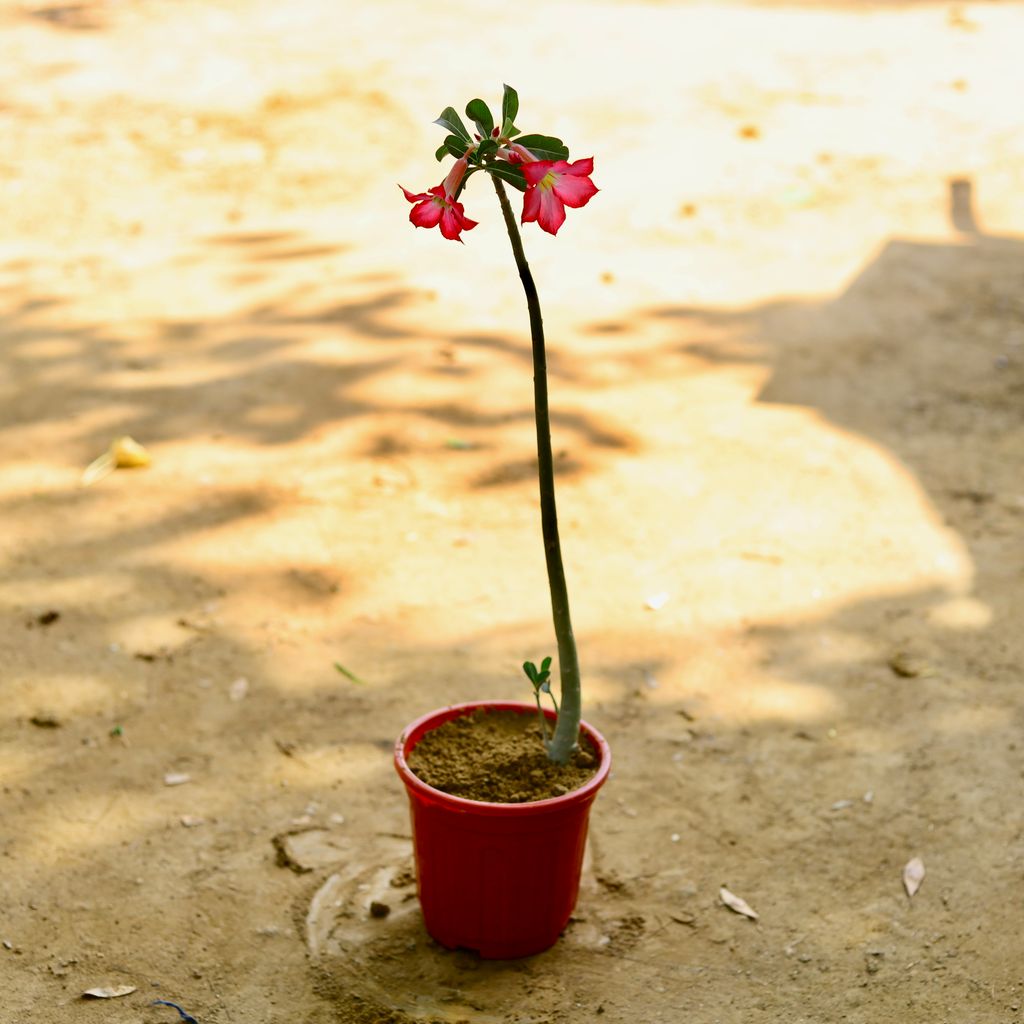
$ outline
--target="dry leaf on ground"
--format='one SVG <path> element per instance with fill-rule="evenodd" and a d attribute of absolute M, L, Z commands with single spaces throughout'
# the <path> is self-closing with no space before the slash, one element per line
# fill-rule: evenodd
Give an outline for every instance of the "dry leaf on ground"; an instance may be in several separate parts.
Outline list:
<path fill-rule="evenodd" d="M 118 468 L 136 468 L 148 466 L 151 461 L 149 454 L 143 446 L 129 436 L 125 435 L 114 439 L 107 451 L 92 462 L 83 473 L 81 480 L 82 486 L 88 486 L 99 481 Z"/>
<path fill-rule="evenodd" d="M 759 919 L 758 913 L 752 909 L 748 903 L 742 898 L 737 896 L 724 887 L 721 887 L 719 893 L 720 898 L 724 905 L 736 913 L 755 921 Z"/>
<path fill-rule="evenodd" d="M 123 985 L 124 986 L 104 987 L 99 987 L 88 989 L 82 993 L 82 998 L 97 999 L 106 999 L 122 997 L 133 993 L 137 990 L 135 986 Z"/>
<path fill-rule="evenodd" d="M 913 897 L 920 887 L 925 875 L 925 868 L 923 862 L 920 858 L 916 857 L 910 860 L 903 868 L 902 878 L 904 887 L 907 893 L 908 897 Z"/>

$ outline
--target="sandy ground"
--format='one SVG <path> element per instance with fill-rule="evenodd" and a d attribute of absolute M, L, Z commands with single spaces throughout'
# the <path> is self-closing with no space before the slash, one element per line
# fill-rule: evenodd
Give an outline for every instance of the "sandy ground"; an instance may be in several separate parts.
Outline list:
<path fill-rule="evenodd" d="M 1018 1021 L 1024 999 L 1024 743 L 1021 733 L 1024 332 L 1024 4 L 411 4 L 403 2 L 3 3 L 0 73 L 0 609 L 0 1019 L 7 1024 L 174 1022 L 173 1000 L 204 1024 L 329 1024 L 359 1021 L 864 1022 Z M 389 747 L 407 720 L 453 700 L 527 695 L 518 664 L 553 652 L 535 497 L 526 314 L 491 190 L 474 181 L 465 203 L 480 226 L 459 247 L 411 226 L 396 181 L 417 191 L 437 182 L 435 115 L 478 94 L 493 100 L 506 80 L 521 91 L 521 127 L 563 135 L 577 156 L 594 154 L 600 195 L 552 240 L 531 227 L 526 240 L 547 312 L 563 539 L 586 683 L 586 715 L 612 742 L 616 772 L 598 800 L 579 916 L 556 949 L 526 963 L 489 965 L 432 947 L 411 907 L 368 925 L 364 902 L 382 886 L 407 892 L 408 822 Z M 154 463 L 82 488 L 81 470 L 121 433 L 147 445 Z M 760 912 L 755 924 L 720 905 L 723 883 Z M 78 998 L 93 985 L 134 985 L 136 993 L 106 1002 Z M 915 856 L 928 874 L 910 901 L 900 871 Z"/>

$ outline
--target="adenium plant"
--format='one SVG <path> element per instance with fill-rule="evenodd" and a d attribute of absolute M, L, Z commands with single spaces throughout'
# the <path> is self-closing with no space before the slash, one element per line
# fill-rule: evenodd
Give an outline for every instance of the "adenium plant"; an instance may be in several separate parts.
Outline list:
<path fill-rule="evenodd" d="M 455 109 L 447 106 L 435 123 L 449 132 L 435 154 L 438 162 L 452 156 L 455 162 L 441 183 L 421 193 L 402 192 L 413 206 L 408 217 L 416 227 L 438 227 L 446 239 L 462 242 L 461 234 L 478 225 L 466 216 L 460 197 L 472 175 L 482 172 L 490 177 L 500 205 L 528 306 L 534 369 L 534 398 L 542 533 L 558 654 L 561 702 L 557 702 L 550 685 L 551 657 L 544 658 L 539 669 L 533 662 L 525 662 L 523 668 L 533 686 L 548 758 L 557 763 L 565 763 L 577 746 L 581 714 L 580 668 L 573 633 L 557 523 L 548 401 L 545 343 L 539 298 L 505 186 L 509 185 L 523 193 L 522 224 L 533 223 L 555 236 L 566 220 L 566 208 L 583 208 L 598 191 L 592 180 L 593 158 L 569 161 L 569 150 L 560 139 L 540 134 L 522 134 L 515 124 L 519 105 L 517 91 L 505 84 L 499 123 L 483 99 L 472 99 L 464 110 L 477 129 L 472 135 Z M 542 693 L 553 702 L 557 718 L 552 734 L 541 709 Z"/>

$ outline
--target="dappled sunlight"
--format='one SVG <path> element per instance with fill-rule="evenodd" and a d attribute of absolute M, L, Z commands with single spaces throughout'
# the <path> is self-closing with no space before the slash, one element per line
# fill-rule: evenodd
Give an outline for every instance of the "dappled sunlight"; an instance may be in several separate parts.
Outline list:
<path fill-rule="evenodd" d="M 931 608 L 929 614 L 931 622 L 938 628 L 956 631 L 983 631 L 994 623 L 994 610 L 977 598 L 966 596 L 952 598 Z"/>
<path fill-rule="evenodd" d="M 736 680 L 730 685 L 702 695 L 702 702 L 708 713 L 725 726 L 759 724 L 778 725 L 782 724 L 815 726 L 834 721 L 844 710 L 844 701 L 840 695 L 820 685 L 804 683 L 752 673 Z"/>
<path fill-rule="evenodd" d="M 413 980 L 431 956 L 444 965 L 445 1016 L 483 1014 L 495 979 L 515 983 L 521 1011 L 569 1023 L 651 1021 L 993 1019 L 1020 1001 L 1012 969 L 1022 958 L 1012 893 L 1021 856 L 1020 776 L 1022 360 L 1021 3 L 569 3 L 487 9 L 487 46 L 470 5 L 271 3 L 100 4 L 0 10 L 11 52 L 0 70 L 5 98 L 4 247 L 0 257 L 0 698 L 2 957 L 22 968 L 3 992 L 4 1013 L 59 1024 L 88 985 L 132 982 L 139 994 L 99 1008 L 118 1024 L 151 997 L 173 999 L 202 1021 L 391 1019 L 390 1006 L 348 1006 L 361 980 L 349 961 L 315 974 L 296 924 L 329 873 L 387 872 L 408 855 L 408 809 L 391 761 L 394 739 L 411 719 L 440 705 L 481 698 L 531 698 L 522 662 L 556 654 L 538 511 L 528 318 L 492 194 L 474 178 L 465 209 L 480 225 L 458 246 L 413 228 L 396 182 L 417 190 L 439 180 L 433 115 L 460 95 L 493 97 L 515 70 L 527 130 L 551 130 L 594 159 L 598 195 L 553 238 L 530 228 L 525 242 L 545 308 L 560 528 L 589 721 L 611 741 L 615 774 L 595 805 L 584 900 L 562 943 L 537 960 L 494 968 L 429 947 L 419 930 L 395 940 L 387 963 Z M 81 486 L 83 469 L 124 433 L 146 446 L 152 464 Z M 280 837 L 322 831 L 341 859 L 282 867 Z M 899 873 L 912 855 L 928 866 L 921 893 L 906 898 Z M 721 906 L 723 882 L 761 912 L 756 926 Z"/>
<path fill-rule="evenodd" d="M 110 678 L 104 674 L 82 671 L 47 671 L 42 678 L 29 669 L 20 668 L 8 673 L 2 718 L 29 720 L 37 716 L 55 716 L 58 723 L 76 716 L 108 713 L 118 697 L 117 691 L 112 687 Z"/>
<path fill-rule="evenodd" d="M 391 749 L 364 743 L 348 742 L 344 744 L 336 744 L 302 748 L 268 765 L 264 780 L 273 785 L 287 785 L 300 786 L 305 790 L 317 791 L 339 785 L 361 785 L 393 770 Z"/>

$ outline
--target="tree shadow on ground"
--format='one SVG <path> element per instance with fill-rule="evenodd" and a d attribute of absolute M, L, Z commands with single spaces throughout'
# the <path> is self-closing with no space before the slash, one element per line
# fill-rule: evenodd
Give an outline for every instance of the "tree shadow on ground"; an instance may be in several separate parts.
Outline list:
<path fill-rule="evenodd" d="M 374 432 L 389 416 L 419 419 L 470 440 L 474 446 L 490 446 L 493 427 L 533 423 L 528 389 L 516 385 L 530 380 L 531 354 L 524 340 L 494 334 L 452 333 L 427 317 L 413 330 L 400 317 L 424 297 L 409 288 L 383 287 L 371 292 L 354 278 L 358 296 L 344 301 L 311 302 L 304 289 L 226 315 L 127 323 L 69 323 L 67 303 L 52 296 L 21 297 L 18 285 L 6 288 L 11 302 L 0 326 L 5 378 L 0 434 L 59 424 L 66 428 L 66 440 L 83 452 L 105 448 L 112 431 L 130 434 L 148 444 L 208 437 L 282 446 L 307 438 L 323 428 L 348 426 L 375 445 Z M 626 448 L 633 440 L 586 411 L 567 409 L 553 413 L 554 426 L 576 450 Z M 548 369 L 553 380 L 569 383 L 586 382 L 572 364 L 553 351 Z M 406 387 L 402 397 L 385 385 L 388 375 L 402 370 L 438 385 L 432 388 Z M 526 402 L 494 404 L 485 390 L 492 381 L 507 381 L 502 394 L 519 393 Z M 500 459 L 490 466 L 486 483 L 503 477 Z M 1 267 L 12 275 L 26 271 L 21 262 Z M 519 459 L 509 460 L 508 475 L 518 475 Z"/>
<path fill-rule="evenodd" d="M 652 1019 L 661 1011 L 693 1011 L 699 999 L 732 1021 L 754 1008 L 784 1020 L 825 1005 L 823 991 L 848 992 L 852 1020 L 863 1003 L 893 1019 L 939 1019 L 952 984 L 968 991 L 967 1004 L 992 1013 L 1009 999 L 1006 981 L 1020 955 L 1012 893 L 1024 829 L 1016 797 L 1021 757 L 1006 725 L 1021 718 L 1016 684 L 1021 657 L 1020 350 L 1023 242 L 977 231 L 960 184 L 950 207 L 962 243 L 939 246 L 893 240 L 843 294 L 827 303 L 774 302 L 739 312 L 670 307 L 646 311 L 647 320 L 686 339 L 630 355 L 629 331 L 617 332 L 631 376 L 676 375 L 682 386 L 695 365 L 764 367 L 758 405 L 808 409 L 894 460 L 970 556 L 968 590 L 916 581 L 812 611 L 672 630 L 615 622 L 580 634 L 595 688 L 592 717 L 613 740 L 617 775 L 595 808 L 593 877 L 567 943 L 525 965 L 482 965 L 459 953 L 446 960 L 449 979 L 486 1003 L 489 979 L 514 984 L 531 1011 L 585 1006 L 613 1021 Z M 6 607 L 25 635 L 16 672 L 87 689 L 92 673 L 110 687 L 101 714 L 49 732 L 11 717 L 0 724 L 19 747 L 14 786 L 39 795 L 3 851 L 32 884 L 34 916 L 14 934 L 41 937 L 29 958 L 40 971 L 62 969 L 46 920 L 74 902 L 84 876 L 103 899 L 71 915 L 82 922 L 116 907 L 126 942 L 139 942 L 167 910 L 167 887 L 199 916 L 173 935 L 178 973 L 131 975 L 190 995 L 191 1010 L 229 1013 L 231 997 L 301 956 L 300 944 L 253 948 L 227 971 L 213 948 L 235 927 L 252 927 L 251 896 L 301 915 L 329 868 L 298 878 L 273 865 L 271 839 L 301 814 L 328 829 L 327 810 L 344 807 L 352 856 L 372 859 L 378 837 L 405 834 L 405 811 L 388 762 L 391 739 L 416 702 L 452 701 L 506 687 L 495 665 L 537 632 L 536 626 L 466 629 L 466 652 L 345 613 L 355 584 L 339 567 L 340 590 L 283 586 L 274 600 L 283 617 L 338 616 L 323 632 L 380 667 L 385 682 L 340 685 L 328 666 L 299 692 L 270 660 L 272 640 L 297 647 L 308 638 L 268 634 L 266 645 L 194 620 L 196 609 L 225 592 L 277 585 L 258 568 L 184 570 L 146 562 L 151 544 L 272 512 L 278 492 L 241 489 L 218 509 L 147 508 L 147 523 L 75 537 L 73 523 L 101 498 L 59 495 L 56 537 L 26 546 L 19 582 L 61 581 L 61 564 L 94 549 L 96 571 L 120 552 L 121 592 L 66 605 L 66 619 L 45 627 L 12 597 Z M 436 415 L 452 430 L 494 431 L 527 415 L 518 408 L 467 421 L 463 407 L 396 400 L 378 405 L 357 393 L 360 382 L 393 373 L 409 347 L 451 338 L 385 326 L 404 293 L 386 288 L 374 299 L 303 310 L 263 305 L 247 318 L 181 329 L 169 344 L 211 343 L 215 388 L 269 393 L 275 376 L 249 360 L 286 354 L 282 391 L 294 399 L 331 383 L 331 413 L 299 412 L 282 425 L 253 422 L 219 390 L 202 391 L 203 409 L 187 409 L 196 382 L 147 384 L 118 426 L 192 442 L 214 427 L 271 450 L 330 426 L 337 414 L 365 421 L 362 453 L 390 455 L 380 417 Z M 12 340 L 14 384 L 41 384 L 9 406 L 22 431 L 46 423 L 77 380 L 132 354 L 130 342 L 90 328 L 63 335 L 72 348 L 47 362 L 33 345 L 54 335 L 32 324 L 35 306 L 21 311 Z M 186 618 L 181 646 L 150 661 L 110 652 L 77 677 L 67 664 L 76 643 L 141 611 Z M 339 385 L 333 360 L 287 356 L 299 330 L 348 329 L 354 323 Z M 823 712 L 798 701 L 783 714 L 722 712 L 779 681 L 825 700 Z M 931 888 L 912 907 L 899 899 L 899 866 L 923 850 Z M 187 789 L 162 787 L 159 776 L 169 769 L 192 772 L 207 826 L 184 830 L 178 819 L 195 811 Z M 757 550 L 746 561 L 773 593 L 787 570 L 787 552 Z M 728 916 L 715 897 L 724 881 L 763 913 L 758 926 Z M 742 681 L 721 696 L 701 688 L 701 665 L 733 665 Z M 397 963 L 414 977 L 418 953 L 405 947 L 365 969 L 376 987 Z M 330 1011 L 348 1022 L 355 981 L 325 986 Z M 507 338 L 480 347 L 522 373 L 527 355 Z M 583 415 L 573 426 L 585 443 L 601 447 L 606 424 Z M 75 853 L 55 864 L 45 854 L 56 822 Z M 86 385 L 90 408 L 124 400 L 122 388 Z M 222 683 L 236 674 L 258 682 L 242 702 L 224 695 Z M 109 426 L 85 426 L 70 435 L 82 448 L 104 440 Z M 168 734 L 161 713 L 174 702 L 188 728 Z M 763 497 L 735 479 L 739 499 L 757 508 Z M 4 511 L 24 520 L 32 507 L 13 497 Z M 1003 934 L 1006 952 L 993 957 L 986 935 Z M 158 607 L 146 601 L 148 583 L 166 596 Z M 92 948 L 80 957 L 91 969 L 101 962 Z M 104 731 L 123 721 L 127 742 Z M 386 356 L 359 347 L 387 344 Z"/>

